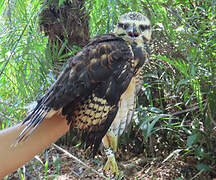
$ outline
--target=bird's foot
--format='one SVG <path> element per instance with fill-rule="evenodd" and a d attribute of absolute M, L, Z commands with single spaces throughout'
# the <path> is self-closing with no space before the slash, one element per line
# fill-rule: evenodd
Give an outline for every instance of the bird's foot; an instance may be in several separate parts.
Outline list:
<path fill-rule="evenodd" d="M 119 173 L 117 164 L 114 153 L 113 152 L 111 148 L 107 148 L 106 150 L 105 148 L 105 152 L 107 157 L 108 158 L 106 163 L 103 169 L 104 174 L 105 176 L 109 176 L 111 178 L 118 178 Z"/>

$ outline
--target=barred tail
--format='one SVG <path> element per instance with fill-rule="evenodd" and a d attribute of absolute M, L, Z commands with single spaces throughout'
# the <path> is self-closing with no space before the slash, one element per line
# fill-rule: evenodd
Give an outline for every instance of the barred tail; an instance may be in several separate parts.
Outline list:
<path fill-rule="evenodd" d="M 26 126 L 19 135 L 16 140 L 14 144 L 15 145 L 21 142 L 26 140 L 28 137 L 32 135 L 32 134 L 45 118 L 50 111 L 52 109 L 49 107 L 47 107 L 43 105 L 37 105 L 35 109 L 25 118 L 22 124 L 22 125 L 26 124 Z"/>

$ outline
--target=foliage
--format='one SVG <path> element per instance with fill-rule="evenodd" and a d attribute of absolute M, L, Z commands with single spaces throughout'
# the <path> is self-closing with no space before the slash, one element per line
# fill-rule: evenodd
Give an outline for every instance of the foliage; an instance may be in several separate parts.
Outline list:
<path fill-rule="evenodd" d="M 0 99 L 1 103 L 0 108 L 2 113 L 7 116 L 16 121 L 22 119 L 24 115 L 23 109 L 27 102 L 30 102 L 43 93 L 46 86 L 52 84 L 48 81 L 52 78 L 48 77 L 50 67 L 49 60 L 47 57 L 46 48 L 47 40 L 42 33 L 38 32 L 38 23 L 37 19 L 38 13 L 41 9 L 40 1 L 35 1 L 31 3 L 26 1 L 18 1 L 16 2 L 8 2 L 7 7 L 1 17 L 0 52 Z M 11 123 L 16 123 L 14 122 L 6 121 L 6 119 L 2 119 L 2 127 L 7 127 Z"/>
<path fill-rule="evenodd" d="M 144 82 L 135 117 L 135 122 L 132 127 L 131 131 L 139 129 L 142 135 L 142 144 L 148 143 L 152 146 L 167 147 L 167 141 L 172 150 L 168 151 L 167 157 L 173 156 L 172 152 L 177 152 L 184 156 L 193 155 L 197 162 L 197 170 L 210 171 L 211 167 L 216 167 L 215 161 L 216 155 L 214 151 L 215 141 L 215 137 L 216 115 L 215 111 L 216 103 L 216 88 L 215 84 L 216 80 L 216 13 L 215 9 L 216 4 L 214 0 L 200 1 L 185 1 L 179 0 L 171 1 L 159 0 L 161 1 L 151 0 L 116 0 L 103 1 L 97 0 L 90 1 L 86 1 L 87 10 L 90 16 L 90 22 L 91 36 L 111 32 L 116 24 L 118 16 L 123 13 L 130 11 L 138 11 L 144 13 L 151 19 L 153 30 L 152 53 L 152 57 L 150 61 L 146 66 L 143 78 Z M 54 76 L 52 72 L 52 61 L 49 49 L 47 47 L 48 40 L 42 32 L 38 31 L 38 14 L 44 6 L 39 0 L 33 1 L 24 0 L 14 1 L 7 1 L 0 0 L 0 6 L 1 22 L 0 37 L 0 117 L 1 128 L 6 128 L 17 121 L 22 120 L 25 115 L 25 105 L 40 96 L 54 80 Z M 163 143 L 158 143 L 151 138 L 156 139 L 163 139 Z M 127 144 L 131 140 L 127 138 L 120 142 Z M 59 1 L 60 6 L 63 1 Z"/>

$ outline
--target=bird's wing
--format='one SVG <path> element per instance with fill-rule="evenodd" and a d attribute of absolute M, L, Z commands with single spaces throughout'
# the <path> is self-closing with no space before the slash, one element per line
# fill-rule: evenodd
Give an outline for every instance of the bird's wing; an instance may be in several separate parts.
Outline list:
<path fill-rule="evenodd" d="M 39 101 L 37 105 L 32 112 L 28 115 L 24 121 L 28 124 L 18 138 L 18 142 L 29 136 L 45 118 L 55 115 L 55 113 L 60 112 L 65 115 L 72 128 L 76 128 L 83 140 L 85 140 L 88 145 L 96 144 L 96 148 L 100 144 L 101 140 L 106 133 L 116 115 L 118 108 L 118 102 L 122 94 L 127 88 L 134 74 L 134 57 L 131 47 L 122 39 L 111 34 L 108 35 L 96 36 L 88 45 L 84 47 L 82 51 L 69 60 L 68 64 L 52 87 L 47 92 Z"/>

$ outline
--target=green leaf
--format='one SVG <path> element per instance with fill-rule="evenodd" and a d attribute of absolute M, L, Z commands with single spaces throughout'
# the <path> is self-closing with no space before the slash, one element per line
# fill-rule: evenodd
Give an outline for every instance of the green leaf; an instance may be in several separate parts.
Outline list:
<path fill-rule="evenodd" d="M 158 114 L 156 115 L 151 117 L 147 117 L 144 121 L 140 126 L 140 130 L 141 128 L 144 132 L 143 131 L 145 138 L 146 138 L 150 136 L 152 134 L 153 130 L 154 127 L 157 122 L 162 118 L 168 117 L 170 115 L 164 114 Z"/>
<path fill-rule="evenodd" d="M 209 166 L 205 164 L 201 163 L 198 163 L 196 167 L 197 167 L 197 169 L 201 171 L 201 170 L 208 171 L 210 170 Z"/>
<path fill-rule="evenodd" d="M 0 0 L 0 15 L 1 15 L 4 9 L 4 6 L 5 0 Z"/>
<path fill-rule="evenodd" d="M 198 137 L 198 134 L 194 134 L 190 136 L 188 136 L 187 141 L 187 147 L 189 147 L 193 145 L 196 141 Z"/>
<path fill-rule="evenodd" d="M 158 79 L 158 75 L 149 73 L 148 74 L 144 74 L 143 77 L 144 78 L 149 78 L 147 77 Z"/>
<path fill-rule="evenodd" d="M 191 79 L 183 79 L 181 80 L 176 84 L 180 86 L 181 85 L 187 85 L 190 81 L 191 83 Z"/>
<path fill-rule="evenodd" d="M 178 177 L 173 180 L 184 180 L 180 177 Z"/>
<path fill-rule="evenodd" d="M 164 112 L 160 109 L 155 107 L 147 107 L 147 110 L 154 113 L 162 113 Z"/>
<path fill-rule="evenodd" d="M 58 3 L 59 8 L 62 4 L 63 4 L 65 0 L 59 0 Z"/>

